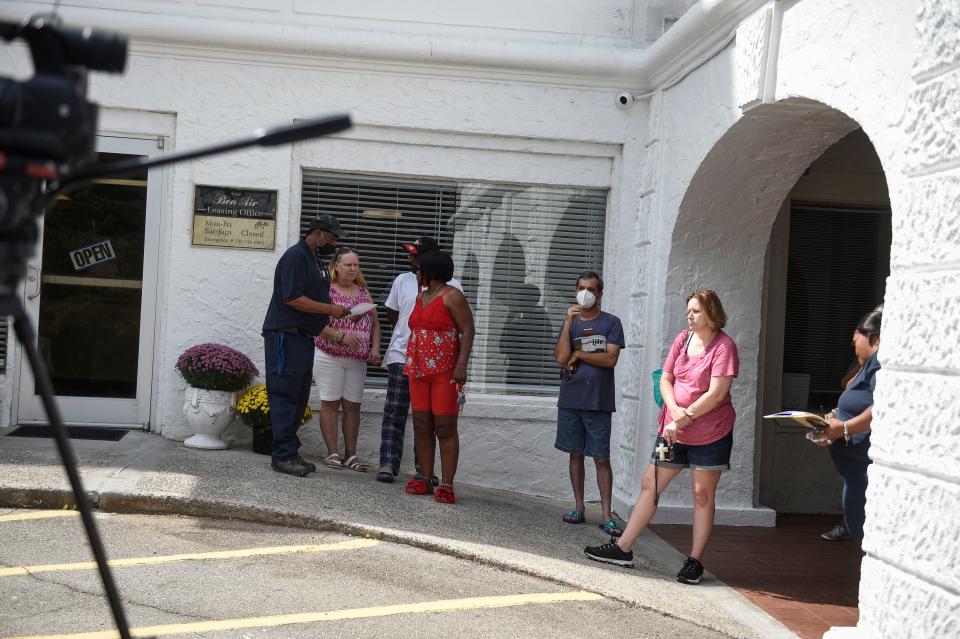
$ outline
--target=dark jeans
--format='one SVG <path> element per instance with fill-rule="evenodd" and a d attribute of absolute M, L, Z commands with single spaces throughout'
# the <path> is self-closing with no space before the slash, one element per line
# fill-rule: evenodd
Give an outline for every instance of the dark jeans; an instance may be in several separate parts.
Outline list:
<path fill-rule="evenodd" d="M 314 357 L 314 343 L 311 338 L 297 334 L 266 331 L 264 336 L 266 384 L 274 442 L 272 457 L 273 461 L 287 460 L 298 454 L 300 441 L 296 434 L 309 399 Z"/>
<path fill-rule="evenodd" d="M 863 529 L 865 518 L 865 508 L 867 483 L 867 469 L 871 462 L 868 453 L 870 445 L 869 433 L 866 438 L 858 444 L 847 445 L 843 438 L 838 439 L 829 448 L 832 460 L 838 472 L 843 478 L 844 482 L 842 499 L 845 525 L 851 536 L 860 544 L 863 540 Z"/>

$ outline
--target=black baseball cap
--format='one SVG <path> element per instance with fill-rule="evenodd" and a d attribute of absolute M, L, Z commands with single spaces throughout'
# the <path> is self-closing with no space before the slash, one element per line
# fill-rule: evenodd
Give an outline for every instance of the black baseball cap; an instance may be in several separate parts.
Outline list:
<path fill-rule="evenodd" d="M 422 236 L 414 241 L 413 243 L 405 243 L 401 245 L 407 252 L 419 256 L 430 252 L 439 250 L 439 246 L 435 240 L 435 239 L 429 236 Z"/>
<path fill-rule="evenodd" d="M 319 229 L 330 233 L 336 236 L 338 240 L 346 239 L 346 235 L 337 220 L 331 215 L 327 213 L 321 213 L 315 217 L 309 222 L 307 234 Z"/>

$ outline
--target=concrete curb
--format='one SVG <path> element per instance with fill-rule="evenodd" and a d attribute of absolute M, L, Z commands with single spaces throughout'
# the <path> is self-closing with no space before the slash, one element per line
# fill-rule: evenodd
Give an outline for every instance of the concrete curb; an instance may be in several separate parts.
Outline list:
<path fill-rule="evenodd" d="M 585 584 L 582 580 L 561 577 L 545 569 L 497 558 L 470 546 L 477 544 L 452 543 L 444 538 L 310 516 L 239 504 L 228 504 L 173 496 L 133 495 L 107 491 L 102 493 L 87 491 L 94 509 L 121 514 L 173 515 L 239 520 L 254 523 L 292 527 L 351 535 L 407 545 L 424 550 L 466 560 L 602 595 L 606 598 L 739 639 L 753 637 L 748 634 L 730 634 L 729 629 L 681 614 L 671 613 L 615 592 L 604 591 L 595 584 Z M 43 509 L 75 509 L 76 503 L 72 491 L 63 489 L 24 488 L 0 487 L 0 507 Z"/>

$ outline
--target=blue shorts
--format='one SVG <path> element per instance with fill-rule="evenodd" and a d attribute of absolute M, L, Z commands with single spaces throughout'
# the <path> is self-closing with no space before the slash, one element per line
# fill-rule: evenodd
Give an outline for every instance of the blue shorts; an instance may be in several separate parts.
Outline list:
<path fill-rule="evenodd" d="M 611 412 L 607 411 L 558 408 L 556 448 L 567 453 L 578 453 L 598 459 L 610 459 Z"/>
<path fill-rule="evenodd" d="M 678 443 L 673 445 L 666 461 L 656 461 L 657 465 L 666 468 L 673 468 L 677 469 L 690 468 L 694 470 L 717 471 L 729 470 L 733 439 L 732 431 L 719 440 L 703 445 L 687 445 Z M 651 456 L 651 464 L 657 460 L 656 450 Z M 658 436 L 655 448 L 664 440 Z"/>

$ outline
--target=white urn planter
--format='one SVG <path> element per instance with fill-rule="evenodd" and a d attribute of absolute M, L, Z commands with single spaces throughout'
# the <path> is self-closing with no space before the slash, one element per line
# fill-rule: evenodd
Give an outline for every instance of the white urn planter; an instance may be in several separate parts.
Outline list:
<path fill-rule="evenodd" d="M 233 420 L 236 397 L 236 392 L 204 389 L 188 386 L 185 391 L 185 397 L 183 409 L 187 424 L 195 434 L 184 441 L 185 446 L 194 448 L 215 450 L 226 449 L 227 445 L 219 436 Z"/>

